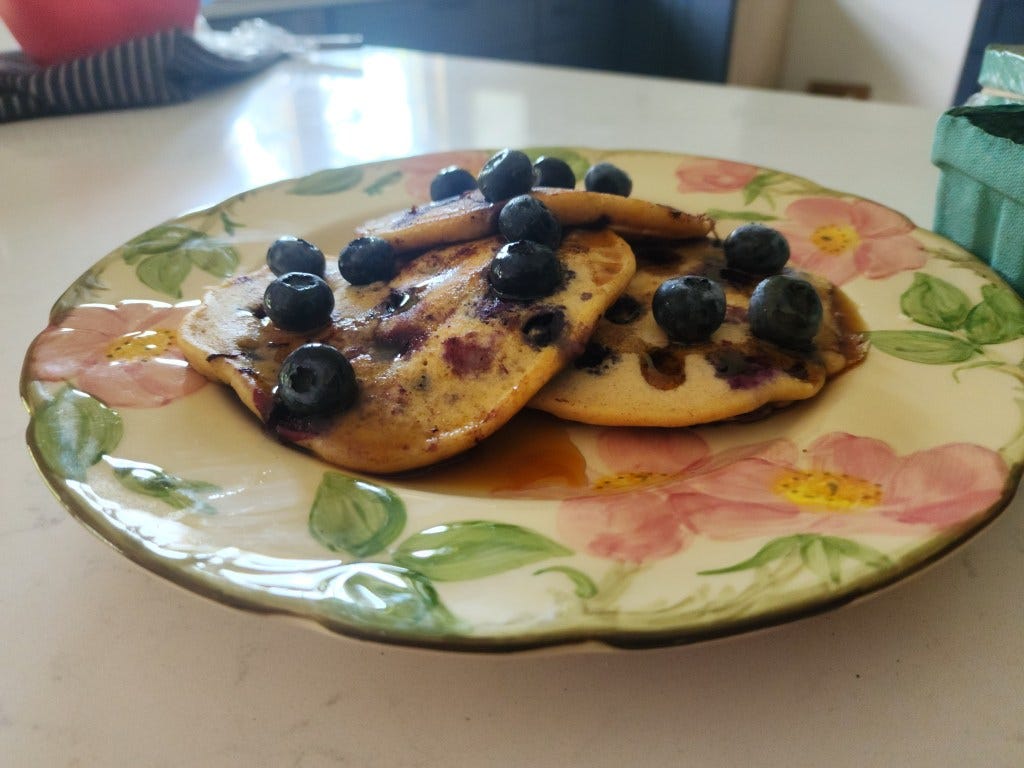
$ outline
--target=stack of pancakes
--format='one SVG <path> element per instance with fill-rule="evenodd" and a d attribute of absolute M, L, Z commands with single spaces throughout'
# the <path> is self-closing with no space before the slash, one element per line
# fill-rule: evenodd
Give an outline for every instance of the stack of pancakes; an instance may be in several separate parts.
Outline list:
<path fill-rule="evenodd" d="M 474 192 L 367 222 L 353 234 L 387 239 L 399 255 L 399 268 L 391 281 L 351 286 L 330 263 L 325 278 L 336 296 L 331 324 L 314 332 L 298 334 L 274 328 L 262 311 L 262 294 L 275 276 L 265 267 L 212 288 L 183 324 L 178 337 L 190 364 L 207 377 L 229 384 L 245 405 L 267 423 L 274 434 L 344 468 L 375 473 L 391 473 L 431 465 L 466 450 L 491 435 L 526 406 L 566 419 L 601 425 L 679 427 L 759 414 L 818 393 L 828 379 L 862 359 L 864 349 L 850 309 L 838 289 L 820 277 L 804 274 L 820 295 L 825 315 L 812 348 L 795 351 L 752 336 L 746 311 L 754 282 L 727 267 L 710 219 L 639 199 L 578 190 L 536 188 L 530 193 L 544 202 L 563 226 L 564 236 L 557 253 L 566 277 L 553 294 L 531 301 L 503 300 L 490 288 L 487 275 L 491 260 L 503 245 L 497 221 L 501 206 Z M 353 366 L 360 391 L 354 405 L 341 413 L 299 417 L 284 410 L 273 396 L 281 363 L 290 351 L 307 342 L 323 342 L 338 348 Z M 727 302 L 726 322 L 705 341 L 689 344 L 672 343 L 654 320 L 650 306 L 655 289 L 667 278 L 683 274 L 705 274 L 724 285 Z"/>

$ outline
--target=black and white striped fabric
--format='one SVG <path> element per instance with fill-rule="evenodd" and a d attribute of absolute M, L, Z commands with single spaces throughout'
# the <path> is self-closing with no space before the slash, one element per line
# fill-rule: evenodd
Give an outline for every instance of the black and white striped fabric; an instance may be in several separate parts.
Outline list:
<path fill-rule="evenodd" d="M 0 55 L 0 122 L 55 115 L 159 105 L 186 101 L 207 90 L 245 77 L 266 68 L 283 56 L 276 54 L 254 59 L 231 59 L 213 52 L 201 45 L 187 31 L 169 30 L 146 37 L 130 40 L 92 55 L 47 67 L 33 66 L 21 53 Z"/>

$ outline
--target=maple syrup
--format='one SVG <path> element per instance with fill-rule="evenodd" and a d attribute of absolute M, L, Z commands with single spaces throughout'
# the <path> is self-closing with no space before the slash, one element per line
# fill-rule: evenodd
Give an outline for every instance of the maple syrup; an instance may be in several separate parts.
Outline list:
<path fill-rule="evenodd" d="M 554 498 L 587 489 L 586 460 L 570 437 L 569 424 L 551 415 L 525 408 L 493 435 L 466 453 L 441 464 L 394 477 L 403 486 L 439 493 L 462 495 L 537 498 Z"/>

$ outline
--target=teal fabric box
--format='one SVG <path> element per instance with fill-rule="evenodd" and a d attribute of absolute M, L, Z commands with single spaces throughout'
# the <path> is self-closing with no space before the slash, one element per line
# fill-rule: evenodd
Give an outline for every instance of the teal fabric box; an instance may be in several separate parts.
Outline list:
<path fill-rule="evenodd" d="M 990 264 L 1020 294 L 1024 295 L 1024 104 L 957 107 L 947 112 L 938 121 L 932 152 L 932 161 L 941 171 L 936 201 L 934 230 Z"/>

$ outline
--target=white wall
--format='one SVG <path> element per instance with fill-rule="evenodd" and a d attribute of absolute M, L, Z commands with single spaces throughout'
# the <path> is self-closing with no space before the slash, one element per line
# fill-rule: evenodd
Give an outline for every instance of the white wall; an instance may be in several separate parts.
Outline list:
<path fill-rule="evenodd" d="M 900 102 L 942 109 L 949 106 L 956 90 L 980 0 L 795 0 L 791 13 L 781 74 L 781 85 L 783 89 L 803 91 L 811 80 L 837 81 L 870 84 L 872 100 Z"/>

